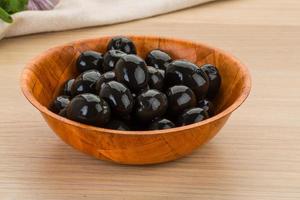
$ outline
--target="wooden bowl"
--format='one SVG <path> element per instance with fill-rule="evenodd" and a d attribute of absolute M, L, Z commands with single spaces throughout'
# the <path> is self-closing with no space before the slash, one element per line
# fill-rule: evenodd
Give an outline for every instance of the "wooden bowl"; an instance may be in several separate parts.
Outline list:
<path fill-rule="evenodd" d="M 30 62 L 23 72 L 21 83 L 22 91 L 31 104 L 39 110 L 46 121 L 51 128 L 62 140 L 76 149 L 100 159 L 112 161 L 124 164 L 150 164 L 166 162 L 177 159 L 188 154 L 211 139 L 223 126 L 232 112 L 242 104 L 249 94 L 251 86 L 251 82 L 249 73 L 246 67 L 230 55 L 218 49 L 199 43 L 176 39 L 158 37 L 138 36 L 128 36 L 136 44 L 138 55 L 144 58 L 149 51 L 156 48 L 159 48 L 167 52 L 175 59 L 186 59 L 199 65 L 210 63 L 217 66 L 222 77 L 222 85 L 219 93 L 215 101 L 216 109 L 218 114 L 213 117 L 201 122 L 186 126 L 166 130 L 146 131 L 121 131 L 95 127 L 79 123 L 62 117 L 52 112 L 48 108 L 49 105 L 59 92 L 61 87 L 66 80 L 77 75 L 75 62 L 80 53 L 86 50 L 93 50 L 105 53 L 108 42 L 111 38 L 111 36 L 93 39 L 82 40 L 50 49 Z"/>

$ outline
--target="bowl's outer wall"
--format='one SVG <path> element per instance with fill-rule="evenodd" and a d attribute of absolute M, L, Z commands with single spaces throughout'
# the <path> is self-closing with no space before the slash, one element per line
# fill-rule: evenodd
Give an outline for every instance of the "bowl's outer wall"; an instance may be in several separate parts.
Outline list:
<path fill-rule="evenodd" d="M 52 130 L 66 143 L 78 150 L 100 159 L 112 161 L 123 164 L 132 164 L 136 165 L 161 163 L 177 159 L 190 153 L 194 150 L 214 137 L 223 126 L 228 119 L 229 115 L 222 118 L 211 123 L 183 131 L 176 131 L 168 133 L 144 135 L 145 134 L 128 135 L 108 133 L 84 129 L 85 128 L 70 125 L 42 113 L 43 116 Z"/>
<path fill-rule="evenodd" d="M 49 125 L 60 138 L 75 148 L 81 151 L 101 159 L 127 164 L 147 164 L 158 163 L 173 160 L 189 153 L 212 138 L 223 126 L 233 110 L 235 109 L 245 100 L 249 93 L 251 85 L 249 74 L 246 68 L 240 63 L 229 55 L 219 50 L 197 43 L 173 39 L 155 37 L 137 36 L 131 37 L 137 46 L 137 52 L 143 59 L 150 50 L 158 48 L 165 50 L 175 59 L 186 59 L 199 65 L 210 63 L 215 64 L 218 68 L 222 77 L 222 83 L 220 91 L 214 103 L 219 114 L 203 123 L 197 123 L 190 127 L 184 129 L 180 128 L 170 129 L 163 132 L 157 131 L 147 134 L 145 132 L 133 134 L 122 133 L 116 134 L 115 131 L 92 127 L 68 120 L 52 113 L 47 108 L 52 101 L 59 92 L 61 87 L 66 80 L 77 75 L 75 64 L 77 58 L 82 51 L 89 50 L 94 50 L 105 53 L 107 44 L 111 37 L 106 37 L 80 41 L 51 49 L 46 52 L 32 61 L 24 71 L 22 77 L 22 89 L 24 94 L 35 107 L 40 110 L 43 116 Z"/>

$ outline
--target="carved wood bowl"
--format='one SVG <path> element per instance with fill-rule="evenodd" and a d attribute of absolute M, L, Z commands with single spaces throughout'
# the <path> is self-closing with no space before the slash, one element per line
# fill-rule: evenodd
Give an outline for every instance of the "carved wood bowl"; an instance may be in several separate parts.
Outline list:
<path fill-rule="evenodd" d="M 30 62 L 23 72 L 21 83 L 22 91 L 31 104 L 39 110 L 50 127 L 62 140 L 76 149 L 100 159 L 112 161 L 117 163 L 138 165 L 160 163 L 177 159 L 190 153 L 213 138 L 226 122 L 232 112 L 242 104 L 249 94 L 251 86 L 251 82 L 249 73 L 246 67 L 230 55 L 218 49 L 199 43 L 176 39 L 158 37 L 138 36 L 128 36 L 136 44 L 138 55 L 144 58 L 149 51 L 156 48 L 159 48 L 166 51 L 175 59 L 186 59 L 199 65 L 210 63 L 217 66 L 222 77 L 222 85 L 219 93 L 215 101 L 217 115 L 204 121 L 181 127 L 164 130 L 146 131 L 121 131 L 95 127 L 79 123 L 62 117 L 52 112 L 48 108 L 49 105 L 59 92 L 61 87 L 66 80 L 77 75 L 75 64 L 76 59 L 82 51 L 89 50 L 93 50 L 105 53 L 107 44 L 111 37 L 108 36 L 94 39 L 82 40 L 50 49 Z"/>

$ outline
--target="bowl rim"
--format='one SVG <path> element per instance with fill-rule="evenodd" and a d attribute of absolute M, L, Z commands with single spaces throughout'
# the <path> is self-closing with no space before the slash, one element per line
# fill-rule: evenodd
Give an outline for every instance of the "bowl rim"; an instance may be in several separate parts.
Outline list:
<path fill-rule="evenodd" d="M 80 123 L 63 117 L 51 111 L 45 106 L 44 106 L 34 97 L 29 88 L 26 82 L 28 71 L 32 71 L 33 63 L 41 59 L 48 54 L 54 51 L 63 47 L 72 45 L 75 43 L 81 43 L 86 42 L 93 41 L 97 39 L 108 39 L 117 35 L 108 35 L 100 37 L 85 39 L 78 40 L 61 45 L 56 46 L 49 49 L 45 51 L 30 61 L 23 70 L 21 77 L 21 88 L 22 92 L 29 102 L 37 109 L 43 114 L 55 119 L 76 127 L 81 128 L 88 129 L 95 132 L 99 132 L 111 134 L 128 135 L 149 135 L 164 134 L 174 132 L 178 132 L 199 127 L 203 125 L 208 124 L 212 122 L 220 119 L 229 115 L 239 107 L 246 100 L 250 93 L 252 84 L 251 76 L 249 71 L 247 67 L 239 60 L 236 57 L 225 51 L 202 42 L 195 42 L 190 40 L 174 38 L 175 37 L 168 37 L 141 35 L 121 35 L 126 37 L 133 38 L 163 39 L 176 42 L 189 44 L 194 45 L 202 46 L 211 49 L 218 52 L 234 61 L 239 67 L 245 75 L 245 87 L 243 87 L 241 94 L 237 98 L 231 105 L 218 114 L 203 121 L 184 126 L 161 130 L 153 130 L 131 131 L 116 130 L 99 127 L 94 126 Z"/>

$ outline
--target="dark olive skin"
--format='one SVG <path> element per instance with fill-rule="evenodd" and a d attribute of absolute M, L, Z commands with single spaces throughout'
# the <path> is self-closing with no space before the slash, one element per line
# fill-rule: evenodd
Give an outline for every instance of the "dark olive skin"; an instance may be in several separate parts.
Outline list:
<path fill-rule="evenodd" d="M 174 128 L 175 126 L 175 124 L 171 121 L 167 119 L 163 118 L 163 119 L 156 120 L 150 124 L 149 128 L 147 129 L 150 130 L 161 130 L 165 129 Z"/>
<path fill-rule="evenodd" d="M 168 111 L 171 116 L 176 116 L 181 114 L 184 110 L 195 107 L 197 102 L 197 101 L 196 97 L 194 93 L 189 87 L 182 85 L 175 85 L 167 90 L 166 93 L 166 94 L 168 98 L 169 108 L 168 106 Z"/>
<path fill-rule="evenodd" d="M 97 82 L 96 83 L 96 92 L 99 93 L 101 88 L 102 84 L 110 81 L 116 80 L 115 73 L 112 71 L 108 71 L 110 72 L 107 72 L 101 75 Z"/>
<path fill-rule="evenodd" d="M 99 95 L 101 97 L 106 100 L 109 104 L 112 110 L 112 112 L 118 116 L 122 115 L 126 115 L 130 113 L 131 113 L 133 106 L 133 98 L 131 93 L 129 89 L 124 85 L 123 84 L 116 81 L 109 81 L 111 82 L 104 83 L 101 88 Z"/>
<path fill-rule="evenodd" d="M 137 95 L 134 93 L 132 93 L 133 100 L 134 99 L 136 99 Z"/>
<path fill-rule="evenodd" d="M 198 108 L 193 108 L 186 110 L 183 114 L 178 117 L 178 121 L 177 122 L 178 126 L 182 126 L 191 124 L 202 121 L 208 118 L 208 114 L 207 113 L 204 109 L 200 108 L 196 107 Z"/>
<path fill-rule="evenodd" d="M 206 99 L 204 99 L 199 101 L 198 100 L 197 106 L 203 109 L 208 113 L 209 117 L 212 117 L 215 113 L 215 108 L 212 102 Z"/>
<path fill-rule="evenodd" d="M 107 51 L 112 50 L 119 50 L 127 54 L 136 54 L 136 48 L 134 44 L 129 38 L 122 36 L 115 36 L 117 37 L 113 37 L 108 44 L 107 49 Z"/>
<path fill-rule="evenodd" d="M 150 86 L 148 84 L 146 87 L 141 89 L 137 94 L 137 95 L 141 94 L 141 93 L 146 91 L 152 88 L 148 87 Z"/>
<path fill-rule="evenodd" d="M 89 70 L 84 72 L 77 77 L 72 85 L 71 91 L 71 95 L 74 96 L 85 93 L 96 93 L 96 83 L 99 79 L 101 76 L 100 72 L 96 70 Z"/>
<path fill-rule="evenodd" d="M 131 126 L 134 121 L 133 119 L 133 115 L 130 113 L 128 114 L 116 114 L 114 115 L 115 119 L 116 119 L 125 123 L 126 123 L 126 124 Z"/>
<path fill-rule="evenodd" d="M 66 118 L 67 117 L 66 112 L 66 108 L 63 109 L 59 111 L 61 112 L 57 113 L 61 116 Z"/>
<path fill-rule="evenodd" d="M 157 69 L 153 67 L 149 66 L 147 67 L 148 69 L 149 77 L 148 84 L 151 89 L 156 89 L 161 91 L 163 89 L 164 85 L 164 78 L 161 72 Z"/>
<path fill-rule="evenodd" d="M 161 74 L 164 80 L 165 76 L 165 70 L 158 69 L 158 70 Z"/>
<path fill-rule="evenodd" d="M 124 84 L 133 92 L 138 93 L 143 89 L 147 87 L 148 79 L 148 70 L 146 64 L 143 59 L 135 55 L 126 55 L 119 59 L 119 60 L 116 65 L 115 70 L 116 80 Z"/>
<path fill-rule="evenodd" d="M 71 89 L 73 84 L 75 80 L 76 79 L 69 79 L 71 80 L 67 80 L 64 85 L 63 87 L 63 91 L 62 92 L 64 95 L 71 96 Z"/>
<path fill-rule="evenodd" d="M 166 111 L 168 107 L 168 101 L 166 95 L 158 90 L 151 89 L 144 92 L 143 92 L 137 97 L 136 102 L 136 111 L 135 109 L 137 119 L 144 122 L 153 120 L 154 119 L 160 117 L 165 114 Z"/>
<path fill-rule="evenodd" d="M 172 61 L 172 58 L 165 52 L 161 50 L 157 49 L 150 51 L 146 57 L 145 61 L 149 66 L 153 66 L 155 68 L 164 70 L 166 69 L 166 65 Z"/>
<path fill-rule="evenodd" d="M 122 56 L 126 55 L 127 54 L 119 50 L 111 50 L 107 51 L 104 55 L 103 60 L 103 72 L 113 71 L 117 62 Z"/>
<path fill-rule="evenodd" d="M 86 94 L 81 94 L 74 97 L 68 105 L 66 114 L 69 119 L 86 124 L 88 124 L 98 126 L 102 126 L 106 124 L 110 120 L 111 112 L 110 108 L 107 102 L 103 99 L 93 94 L 89 93 L 84 93 Z"/>
<path fill-rule="evenodd" d="M 209 86 L 208 90 L 207 97 L 211 99 L 215 98 L 219 91 L 221 84 L 221 78 L 220 74 L 218 70 L 214 65 L 210 64 L 206 64 L 202 66 L 201 65 L 200 69 L 205 72 L 209 79 Z"/>
<path fill-rule="evenodd" d="M 58 113 L 68 105 L 70 101 L 70 97 L 65 95 L 61 95 L 61 96 L 56 97 L 50 107 L 50 110 L 54 112 L 54 113 Z"/>
<path fill-rule="evenodd" d="M 81 53 L 77 60 L 76 64 L 77 68 L 77 70 L 81 73 L 88 70 L 95 69 L 100 71 L 102 67 L 103 60 L 103 56 L 101 53 L 93 51 L 86 51 L 82 53 Z"/>
<path fill-rule="evenodd" d="M 172 62 L 167 66 L 165 77 L 165 83 L 170 87 L 174 85 L 185 85 L 192 89 L 198 99 L 201 99 L 206 96 L 209 87 L 209 83 L 207 75 L 194 64 L 188 61 L 184 60 L 176 60 Z"/>
<path fill-rule="evenodd" d="M 124 122 L 117 120 L 111 120 L 106 126 L 106 128 L 115 130 L 119 130 L 128 131 L 130 130 L 129 126 L 127 126 Z"/>

